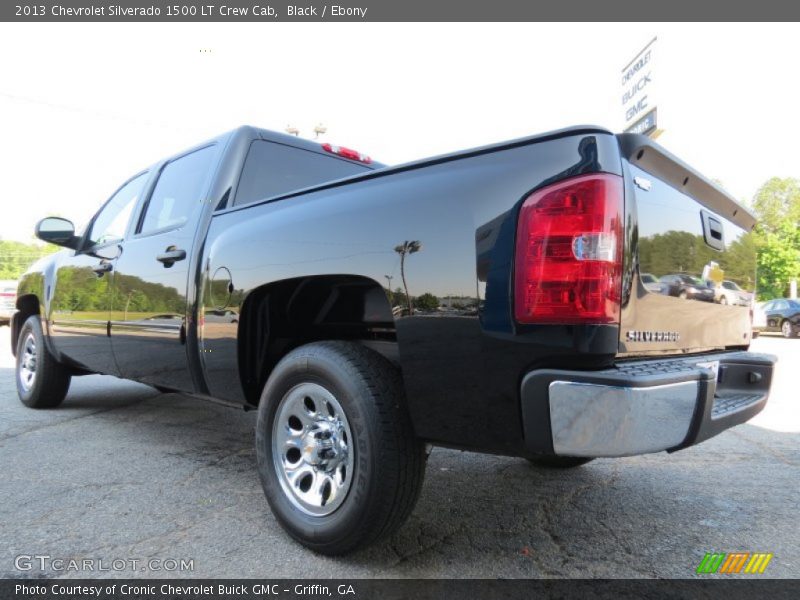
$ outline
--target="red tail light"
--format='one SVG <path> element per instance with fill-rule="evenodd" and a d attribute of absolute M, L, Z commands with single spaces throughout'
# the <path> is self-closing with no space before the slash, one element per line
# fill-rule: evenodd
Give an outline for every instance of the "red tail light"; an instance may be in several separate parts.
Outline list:
<path fill-rule="evenodd" d="M 609 174 L 591 174 L 571 178 L 546 187 L 531 194 L 522 205 L 518 221 L 515 264 L 515 319 L 522 323 L 587 323 L 598 324 L 619 322 L 623 243 L 623 183 L 621 177 Z"/>

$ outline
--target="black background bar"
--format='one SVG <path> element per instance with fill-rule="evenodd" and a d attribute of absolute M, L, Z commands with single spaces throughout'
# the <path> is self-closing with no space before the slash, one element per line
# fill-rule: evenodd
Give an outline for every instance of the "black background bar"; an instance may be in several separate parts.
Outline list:
<path fill-rule="evenodd" d="M 566 598 L 622 600 L 640 598 L 752 600 L 756 598 L 782 599 L 799 597 L 800 587 L 798 580 L 777 580 L 763 579 L 758 575 L 740 579 L 712 575 L 690 580 L 450 580 L 362 580 L 294 580 L 282 579 L 260 580 L 210 580 L 188 579 L 152 580 L 95 579 L 91 580 L 63 579 L 38 579 L 0 580 L 0 598 L 19 600 L 158 600 L 214 600 L 218 599 L 257 600 L 325 600 L 463 600 L 535 600 L 541 598 Z M 130 593 L 131 588 L 138 588 L 141 593 Z"/>
<path fill-rule="evenodd" d="M 656 2 L 625 0 L 345 0 L 339 2 L 294 2 L 259 0 L 116 0 L 42 0 L 27 2 L 4 0 L 0 3 L 0 21 L 56 22 L 103 21 L 109 22 L 144 21 L 180 22 L 185 21 L 210 22 L 286 22 L 319 21 L 332 22 L 359 21 L 388 22 L 395 21 L 424 22 L 581 21 L 715 21 L 792 21 L 800 19 L 800 3 L 789 0 L 669 0 Z M 637 26 L 632 24 L 631 35 L 636 38 Z M 301 11 L 289 11 L 290 6 L 306 9 Z"/>

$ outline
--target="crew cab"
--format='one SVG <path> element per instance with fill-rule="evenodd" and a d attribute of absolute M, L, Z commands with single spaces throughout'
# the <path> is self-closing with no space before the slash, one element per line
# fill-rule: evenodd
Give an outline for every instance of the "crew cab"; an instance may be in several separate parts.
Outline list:
<path fill-rule="evenodd" d="M 412 511 L 421 488 L 428 448 L 436 445 L 521 457 L 547 467 L 575 467 L 596 458 L 682 450 L 753 417 L 767 403 L 775 357 L 750 352 L 750 307 L 692 301 L 647 287 L 654 279 L 681 272 L 700 273 L 711 262 L 733 280 L 754 280 L 755 262 L 739 251 L 756 222 L 751 213 L 724 191 L 646 137 L 581 126 L 391 167 L 384 166 L 356 151 L 244 126 L 137 172 L 114 193 L 80 234 L 65 218 L 49 217 L 37 224 L 37 236 L 64 249 L 36 263 L 21 279 L 11 328 L 21 402 L 33 408 L 53 408 L 65 400 L 72 377 L 98 372 L 258 411 L 255 439 L 260 479 L 269 504 L 281 525 L 302 544 L 324 554 L 344 554 L 395 531 Z"/>

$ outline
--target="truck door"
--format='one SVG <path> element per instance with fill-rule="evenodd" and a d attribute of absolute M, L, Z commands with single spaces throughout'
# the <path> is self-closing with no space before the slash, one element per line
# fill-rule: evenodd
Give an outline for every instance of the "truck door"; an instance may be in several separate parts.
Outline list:
<path fill-rule="evenodd" d="M 80 249 L 71 255 L 64 256 L 59 262 L 53 284 L 52 299 L 50 305 L 50 333 L 56 351 L 90 371 L 108 374 L 119 374 L 112 352 L 108 334 L 110 295 L 114 275 L 113 269 L 134 208 L 148 179 L 148 173 L 142 173 L 128 181 L 108 200 L 91 221 Z"/>
<path fill-rule="evenodd" d="M 132 235 L 123 244 L 115 269 L 112 297 L 111 341 L 115 358 L 123 377 L 179 390 L 192 391 L 193 385 L 186 348 L 186 330 L 190 309 L 187 305 L 187 287 L 189 283 L 189 267 L 194 237 L 201 214 L 217 155 L 216 146 L 210 145 L 166 162 L 161 168 L 149 198 L 143 203 Z"/>

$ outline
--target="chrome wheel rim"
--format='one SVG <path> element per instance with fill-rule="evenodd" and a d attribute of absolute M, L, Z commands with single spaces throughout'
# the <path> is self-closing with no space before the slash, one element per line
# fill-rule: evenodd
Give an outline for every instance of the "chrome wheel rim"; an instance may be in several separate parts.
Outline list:
<path fill-rule="evenodd" d="M 791 323 L 788 321 L 784 321 L 782 325 L 782 332 L 785 337 L 791 337 L 792 331 Z"/>
<path fill-rule="evenodd" d="M 341 405 L 330 391 L 315 383 L 304 383 L 293 387 L 283 397 L 277 409 L 272 434 L 272 452 L 274 467 L 284 493 L 291 502 L 304 513 L 314 516 L 326 516 L 338 509 L 344 501 L 351 486 L 353 474 L 354 453 L 351 447 L 353 440 L 349 423 Z"/>
<path fill-rule="evenodd" d="M 33 387 L 36 378 L 37 364 L 37 351 L 36 340 L 32 333 L 29 333 L 25 339 L 23 345 L 18 361 L 18 377 L 20 384 L 24 391 L 28 392 Z"/>

